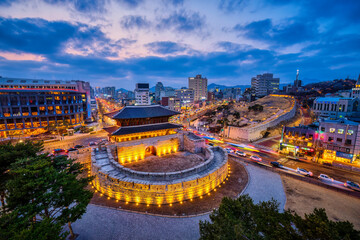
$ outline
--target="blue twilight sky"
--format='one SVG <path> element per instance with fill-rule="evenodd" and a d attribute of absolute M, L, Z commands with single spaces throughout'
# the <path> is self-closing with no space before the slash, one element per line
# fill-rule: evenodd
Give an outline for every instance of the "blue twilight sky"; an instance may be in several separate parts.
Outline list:
<path fill-rule="evenodd" d="M 360 72 L 360 0 L 220 0 L 93 0 L 0 0 L 0 75 L 10 77 L 57 79 L 77 79 L 90 81 L 93 86 L 105 86 L 109 85 L 133 89 L 136 82 L 148 82 L 152 85 L 161 80 L 165 85 L 177 87 L 187 86 L 187 77 L 201 74 L 207 77 L 210 83 L 230 85 L 249 84 L 251 77 L 264 72 L 272 72 L 284 83 L 292 82 L 295 78 L 296 70 L 300 68 L 300 78 L 308 82 L 350 77 L 355 78 Z"/>

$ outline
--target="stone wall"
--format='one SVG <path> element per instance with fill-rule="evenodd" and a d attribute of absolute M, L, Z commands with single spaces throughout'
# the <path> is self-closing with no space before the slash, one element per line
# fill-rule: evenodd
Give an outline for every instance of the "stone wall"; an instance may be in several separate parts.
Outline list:
<path fill-rule="evenodd" d="M 203 152 L 203 149 L 205 149 L 205 140 L 199 137 L 192 133 L 187 133 L 189 134 L 184 134 L 184 149 L 189 152 L 194 153 L 199 153 Z"/>
<path fill-rule="evenodd" d="M 296 105 L 294 101 L 294 104 L 290 111 L 285 111 L 285 113 L 270 121 L 266 121 L 257 125 L 253 126 L 245 127 L 241 127 L 229 126 L 224 129 L 224 136 L 228 138 L 245 141 L 254 141 L 259 139 L 263 137 L 261 133 L 262 131 L 266 131 L 268 128 L 273 127 L 277 125 L 281 122 L 287 120 L 288 120 L 294 117 L 296 113 Z"/>
<path fill-rule="evenodd" d="M 217 147 L 206 150 L 209 151 L 207 155 L 212 156 L 212 159 L 207 159 L 208 163 L 184 171 L 165 174 L 163 173 L 141 173 L 131 170 L 127 170 L 127 175 L 123 172 L 115 171 L 114 169 L 121 169 L 121 166 L 113 159 L 110 151 L 103 153 L 103 158 L 98 160 L 95 152 L 92 153 L 92 163 L 91 174 L 96 177 L 93 182 L 96 190 L 112 198 L 128 202 L 151 204 L 169 204 L 195 198 L 201 196 L 210 192 L 220 184 L 224 182 L 228 174 L 228 166 L 227 155 L 222 148 Z M 106 163 L 106 155 L 108 157 L 111 164 Z M 113 164 L 117 165 L 114 168 Z"/>
<path fill-rule="evenodd" d="M 147 154 L 153 154 L 157 156 L 162 156 L 168 154 L 177 152 L 183 148 L 183 137 L 181 133 L 176 134 L 156 137 L 137 140 L 133 141 L 125 142 L 119 142 L 115 144 L 116 148 L 115 153 L 117 157 L 118 162 L 122 164 L 127 163 L 143 160 Z"/>

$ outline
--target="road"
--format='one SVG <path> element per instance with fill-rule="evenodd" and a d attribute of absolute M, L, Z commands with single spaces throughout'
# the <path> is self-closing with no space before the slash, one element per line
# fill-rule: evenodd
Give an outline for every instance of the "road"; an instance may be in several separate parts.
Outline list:
<path fill-rule="evenodd" d="M 97 142 L 102 139 L 107 138 L 107 132 L 102 130 L 93 134 L 81 134 L 67 137 L 66 136 L 64 140 L 51 142 L 44 143 L 45 152 L 46 151 L 50 152 L 54 149 L 60 148 L 65 149 L 67 149 L 75 146 L 76 145 L 80 145 L 87 146 L 89 143 L 94 141 Z"/>
<path fill-rule="evenodd" d="M 230 144 L 235 142 L 233 141 L 231 142 L 217 143 L 214 145 L 218 145 L 224 148 L 230 148 L 234 150 L 239 150 L 246 153 L 248 157 L 240 157 L 233 153 L 229 154 L 234 157 L 239 158 L 245 161 L 252 161 L 250 158 L 251 155 L 255 155 L 261 158 L 262 160 L 260 164 L 271 166 L 270 162 L 274 161 L 278 161 L 285 167 L 287 172 L 297 175 L 300 175 L 296 171 L 297 167 L 305 169 L 313 173 L 313 178 L 317 179 L 320 174 L 325 174 L 329 176 L 335 180 L 332 182 L 325 181 L 326 184 L 334 186 L 351 191 L 353 191 L 349 189 L 343 187 L 343 183 L 349 180 L 355 182 L 360 182 L 360 173 L 332 167 L 330 166 L 326 166 L 311 162 L 305 162 L 288 159 L 287 158 L 276 153 L 270 153 L 266 147 L 262 148 L 258 144 L 255 148 L 253 145 L 244 143 L 239 143 L 238 146 L 244 146 L 242 147 L 233 147 L 235 146 Z"/>

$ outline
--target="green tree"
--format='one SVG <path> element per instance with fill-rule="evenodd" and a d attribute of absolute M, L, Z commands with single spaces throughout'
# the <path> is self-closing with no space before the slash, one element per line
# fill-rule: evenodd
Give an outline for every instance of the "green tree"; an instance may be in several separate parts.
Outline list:
<path fill-rule="evenodd" d="M 14 226 L 26 234 L 30 231 L 34 231 L 34 224 L 37 224 L 37 231 L 46 231 L 40 227 L 46 227 L 54 231 L 67 223 L 71 234 L 74 238 L 71 223 L 79 219 L 86 212 L 86 208 L 91 198 L 93 193 L 85 188 L 92 178 L 82 176 L 83 172 L 83 165 L 63 156 L 51 158 L 43 154 L 32 158 L 21 159 L 11 166 L 10 172 L 12 177 L 7 183 L 8 195 L 6 209 L 13 221 L 4 223 L 9 235 Z M 38 223 L 46 220 L 47 222 L 39 224 Z M 60 232 L 56 233 L 61 236 Z M 51 239 L 50 234 L 48 239 Z"/>
<path fill-rule="evenodd" d="M 356 239 L 360 239 L 360 232 L 355 230 L 350 222 L 334 222 L 328 219 L 324 209 L 315 209 L 313 213 L 306 215 L 304 219 L 291 211 L 279 212 L 278 203 L 274 200 L 254 204 L 251 198 L 247 195 L 241 195 L 238 199 L 224 198 L 219 208 L 210 214 L 210 221 L 200 221 L 200 239 L 270 239 L 279 239 L 284 240 L 289 239 L 320 239 L 318 240 Z"/>
<path fill-rule="evenodd" d="M 10 175 L 9 170 L 11 164 L 16 162 L 16 160 L 21 159 L 27 157 L 33 157 L 37 155 L 37 153 L 43 151 L 43 143 L 41 142 L 33 143 L 35 142 L 26 141 L 25 142 L 21 142 L 14 145 L 10 143 L 2 144 L 0 146 L 0 198 L 2 206 L 5 206 L 5 200 L 7 191 L 6 186 L 7 181 L 10 179 Z"/>

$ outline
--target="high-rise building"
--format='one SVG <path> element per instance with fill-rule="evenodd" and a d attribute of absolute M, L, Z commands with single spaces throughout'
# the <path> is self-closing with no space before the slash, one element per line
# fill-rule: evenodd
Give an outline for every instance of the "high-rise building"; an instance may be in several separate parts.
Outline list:
<path fill-rule="evenodd" d="M 104 90 L 104 94 L 105 94 L 109 97 L 114 98 L 115 96 L 115 87 L 105 87 Z"/>
<path fill-rule="evenodd" d="M 294 88 L 296 88 L 296 89 L 301 87 L 302 86 L 302 82 L 299 78 L 299 70 L 297 70 L 296 79 L 294 82 Z"/>
<path fill-rule="evenodd" d="M 164 91 L 164 87 L 162 83 L 163 82 L 157 82 L 157 84 L 155 86 L 155 97 L 156 101 L 160 100 L 160 97 L 161 91 Z"/>
<path fill-rule="evenodd" d="M 255 76 L 251 80 L 251 88 L 254 89 L 256 97 L 260 97 L 265 96 L 269 94 L 273 93 L 279 90 L 279 85 L 280 79 L 278 78 L 273 78 L 273 74 L 271 73 L 266 73 Z"/>
<path fill-rule="evenodd" d="M 135 105 L 150 105 L 151 101 L 150 103 L 149 88 L 149 83 L 138 83 L 136 84 L 135 95 Z"/>
<path fill-rule="evenodd" d="M 207 100 L 207 82 L 208 82 L 207 78 L 203 78 L 202 75 L 196 75 L 196 77 L 189 77 L 188 79 L 188 83 L 189 89 L 193 89 L 194 91 L 194 101 L 200 101 Z"/>

